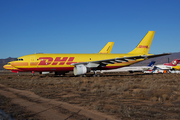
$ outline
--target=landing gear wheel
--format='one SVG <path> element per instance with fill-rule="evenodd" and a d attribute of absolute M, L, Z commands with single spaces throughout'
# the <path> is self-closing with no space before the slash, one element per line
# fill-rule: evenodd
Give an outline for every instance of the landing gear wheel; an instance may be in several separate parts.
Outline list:
<path fill-rule="evenodd" d="M 94 74 L 93 77 L 100 77 L 100 75 L 98 74 Z"/>

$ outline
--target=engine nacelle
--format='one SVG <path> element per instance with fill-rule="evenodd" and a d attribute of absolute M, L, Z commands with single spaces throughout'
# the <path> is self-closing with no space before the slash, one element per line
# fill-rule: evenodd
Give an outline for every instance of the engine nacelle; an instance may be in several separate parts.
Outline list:
<path fill-rule="evenodd" d="M 78 65 L 76 66 L 75 66 L 73 71 L 74 73 L 74 75 L 80 75 L 90 72 L 90 68 L 85 67 L 87 66 L 82 65 Z"/>

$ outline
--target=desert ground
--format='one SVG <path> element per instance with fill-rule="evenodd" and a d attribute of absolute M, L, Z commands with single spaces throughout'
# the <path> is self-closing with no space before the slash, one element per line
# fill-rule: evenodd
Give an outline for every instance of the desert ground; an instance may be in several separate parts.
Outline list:
<path fill-rule="evenodd" d="M 48 75 L 42 75 L 36 74 L 33 77 L 31 74 L 21 73 L 19 77 L 15 74 L 2 72 L 0 75 L 0 109 L 4 111 L 15 119 L 29 119 L 34 120 L 38 119 L 65 120 L 125 120 L 136 119 L 141 120 L 150 119 L 157 119 L 180 120 L 180 74 L 158 74 L 128 73 L 126 72 L 101 74 L 100 77 L 90 77 L 91 75 L 84 77 L 75 77 L 71 74 L 67 74 L 66 76 L 56 76 L 52 74 Z"/>

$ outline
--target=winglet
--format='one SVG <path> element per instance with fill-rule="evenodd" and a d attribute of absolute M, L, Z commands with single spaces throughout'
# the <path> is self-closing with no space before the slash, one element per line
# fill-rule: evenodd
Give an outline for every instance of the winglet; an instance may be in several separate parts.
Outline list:
<path fill-rule="evenodd" d="M 114 42 L 108 42 L 99 53 L 101 54 L 105 54 L 110 53 L 114 44 Z"/>
<path fill-rule="evenodd" d="M 133 51 L 129 52 L 129 54 L 148 54 L 148 53 L 150 49 L 151 45 L 155 32 L 156 31 L 148 31 L 148 32 L 138 45 L 136 47 Z"/>

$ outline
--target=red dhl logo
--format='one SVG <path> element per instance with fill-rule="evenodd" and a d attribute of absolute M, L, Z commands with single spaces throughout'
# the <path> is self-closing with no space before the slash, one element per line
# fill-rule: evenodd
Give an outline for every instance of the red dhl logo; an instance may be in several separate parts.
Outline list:
<path fill-rule="evenodd" d="M 72 63 L 76 63 L 78 62 L 73 62 L 73 61 L 75 57 L 69 57 L 69 60 L 68 57 L 56 57 L 54 61 L 53 62 L 53 58 L 51 57 L 40 57 L 39 60 L 41 60 L 39 64 L 37 65 L 51 65 L 49 64 L 54 65 L 64 65 L 66 61 L 66 65 L 71 65 Z"/>
<path fill-rule="evenodd" d="M 146 45 L 139 45 L 138 49 L 139 48 L 148 48 L 148 46 Z"/>

